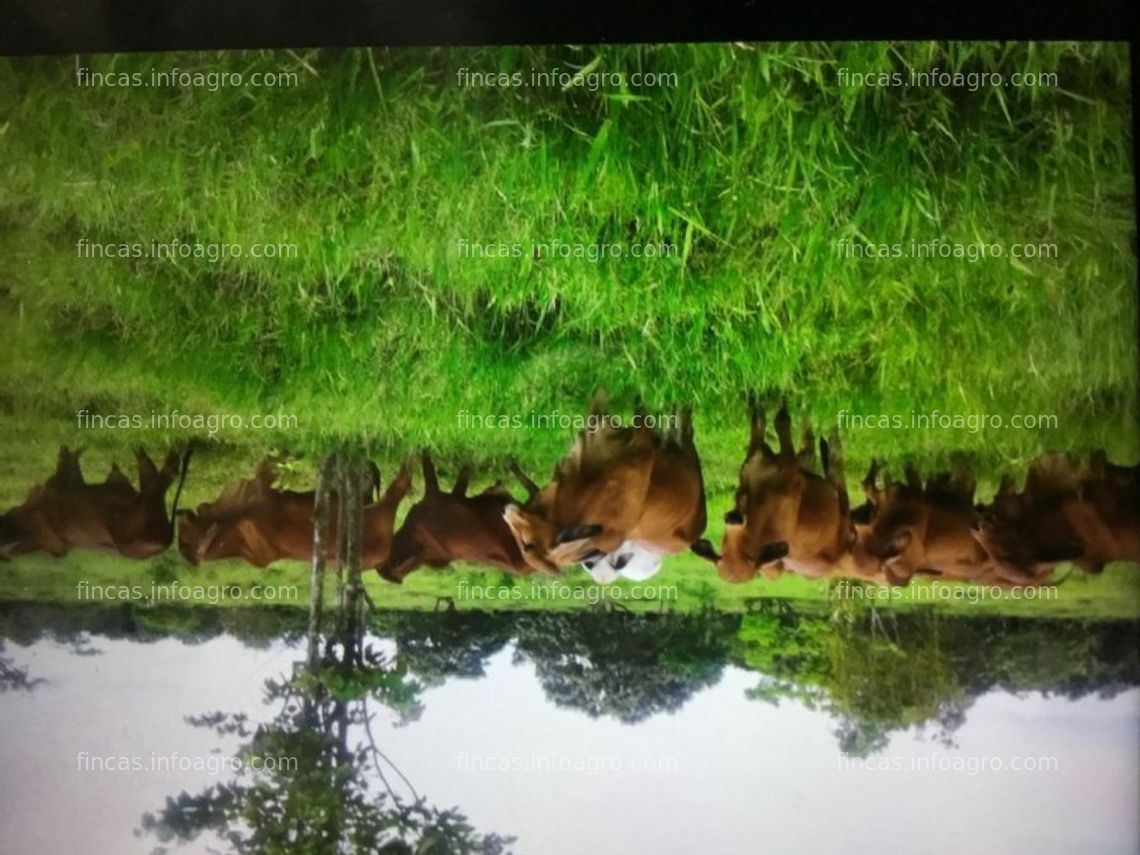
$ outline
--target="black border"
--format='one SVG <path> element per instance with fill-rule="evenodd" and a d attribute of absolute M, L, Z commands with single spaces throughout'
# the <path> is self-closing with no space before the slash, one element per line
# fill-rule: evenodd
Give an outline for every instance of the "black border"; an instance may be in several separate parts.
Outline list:
<path fill-rule="evenodd" d="M 539 0 L 234 0 L 0 0 L 0 54 L 14 55 L 253 48 L 511 44 L 750 41 L 877 39 L 1038 39 L 1131 40 L 1129 0 L 1091 0 L 1010 4 L 1004 0 L 940 3 L 936 0 L 824 6 L 795 1 L 738 0 L 720 4 L 692 2 L 616 2 Z"/>

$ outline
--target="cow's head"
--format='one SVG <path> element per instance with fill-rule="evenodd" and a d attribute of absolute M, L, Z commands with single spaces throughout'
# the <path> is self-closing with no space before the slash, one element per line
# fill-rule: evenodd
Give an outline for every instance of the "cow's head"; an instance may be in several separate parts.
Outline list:
<path fill-rule="evenodd" d="M 423 502 L 410 510 L 408 517 L 392 539 L 392 545 L 387 558 L 376 567 L 377 571 L 382 578 L 400 585 L 407 576 L 423 564 L 423 551 L 417 540 L 418 527 L 416 521 Z"/>
<path fill-rule="evenodd" d="M 887 507 L 880 509 L 869 525 L 856 525 L 857 537 L 851 550 L 857 565 L 864 571 L 882 570 L 889 585 L 902 586 L 908 584 L 916 569 L 906 553 L 920 533 L 916 533 L 921 520 L 921 500 L 903 499 L 888 503 Z"/>
<path fill-rule="evenodd" d="M 596 524 L 577 524 L 559 529 L 555 535 L 553 544 L 548 554 L 549 560 L 558 567 L 585 561 L 604 551 L 598 548 L 595 541 L 603 531 L 603 526 Z"/>
<path fill-rule="evenodd" d="M 511 503 L 504 506 L 503 517 L 517 544 L 524 560 L 533 570 L 549 573 L 557 573 L 559 566 L 550 555 L 550 551 L 558 534 L 553 523 L 543 515 L 528 511 L 516 504 Z"/>
<path fill-rule="evenodd" d="M 881 561 L 894 559 L 903 554 L 914 538 L 916 529 L 922 519 L 922 501 L 918 499 L 899 499 L 880 509 L 869 525 L 860 528 L 859 546 L 866 554 Z"/>
<path fill-rule="evenodd" d="M 189 563 L 196 566 L 202 561 L 237 556 L 241 554 L 241 534 L 237 527 L 204 520 L 193 511 L 181 510 L 177 513 L 179 551 Z"/>
<path fill-rule="evenodd" d="M 726 581 L 734 583 L 748 582 L 761 572 L 769 579 L 779 578 L 784 569 L 780 561 L 789 553 L 789 544 L 783 540 L 765 541 L 756 546 L 748 535 L 746 518 L 738 509 L 725 514 L 725 529 L 721 552 L 717 554 L 709 541 L 704 539 L 696 542 L 691 549 L 694 553 L 714 563 L 719 576 Z"/>
<path fill-rule="evenodd" d="M 422 556 L 417 552 L 401 555 L 394 552 L 389 558 L 376 567 L 378 574 L 388 581 L 397 584 L 402 584 L 405 578 L 423 564 Z"/>

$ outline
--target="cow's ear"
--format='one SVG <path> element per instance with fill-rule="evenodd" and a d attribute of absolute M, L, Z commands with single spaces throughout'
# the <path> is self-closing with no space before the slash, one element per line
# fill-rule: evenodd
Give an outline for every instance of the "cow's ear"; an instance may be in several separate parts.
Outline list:
<path fill-rule="evenodd" d="M 711 542 L 707 539 L 702 538 L 691 545 L 691 551 L 698 556 L 714 563 L 719 562 L 720 556 L 716 551 Z"/>
<path fill-rule="evenodd" d="M 557 534 L 554 540 L 554 546 L 558 546 L 575 541 L 591 538 L 596 536 L 602 532 L 603 526 L 596 524 L 579 524 L 561 529 Z"/>
<path fill-rule="evenodd" d="M 513 527 L 519 523 L 523 518 L 523 514 L 519 505 L 513 502 L 505 505 L 502 512 L 503 518 L 509 525 Z"/>

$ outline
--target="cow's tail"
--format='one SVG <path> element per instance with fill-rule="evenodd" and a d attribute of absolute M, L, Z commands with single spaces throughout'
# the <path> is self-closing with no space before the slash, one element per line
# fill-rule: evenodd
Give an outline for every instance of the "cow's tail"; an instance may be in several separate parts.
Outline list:
<path fill-rule="evenodd" d="M 172 502 L 170 516 L 170 524 L 173 528 L 176 518 L 179 501 L 187 473 L 192 450 L 192 446 L 188 445 L 182 457 L 180 468 L 179 477 Z"/>

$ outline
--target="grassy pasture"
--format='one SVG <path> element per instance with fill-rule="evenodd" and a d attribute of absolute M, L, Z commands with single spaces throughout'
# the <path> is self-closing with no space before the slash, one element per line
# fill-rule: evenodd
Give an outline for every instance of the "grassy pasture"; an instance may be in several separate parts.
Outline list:
<path fill-rule="evenodd" d="M 985 498 L 1002 471 L 1018 471 L 1041 450 L 1106 448 L 1121 463 L 1139 460 L 1135 227 L 1128 48 L 1122 44 L 781 44 L 248 52 L 0 59 L 0 502 L 12 505 L 49 472 L 58 444 L 86 445 L 92 477 L 138 442 L 156 450 L 202 430 L 83 429 L 75 413 L 287 414 L 298 427 L 263 431 L 226 429 L 203 443 L 184 496 L 190 505 L 209 498 L 273 447 L 305 455 L 287 478 L 305 484 L 317 454 L 343 444 L 364 444 L 389 474 L 409 451 L 430 446 L 448 474 L 468 460 L 490 481 L 513 456 L 538 475 L 548 473 L 573 433 L 563 428 L 490 429 L 463 416 L 581 413 L 594 387 L 605 386 L 625 414 L 639 398 L 653 410 L 691 404 L 708 481 L 715 539 L 746 441 L 745 393 L 781 398 L 824 433 L 840 415 L 1055 416 L 1055 423 L 1031 429 L 877 429 L 840 424 L 851 471 L 858 476 L 872 456 L 935 467 L 970 464 L 979 474 Z M 675 75 L 675 86 L 485 87 L 461 85 L 461 72 L 557 69 Z M 841 240 L 910 246 L 912 242 L 1055 244 L 1056 258 L 850 258 L 839 250 Z M 1057 74 L 1056 86 L 890 87 L 840 85 L 840 73 L 933 70 Z M 80 86 L 77 71 L 148 75 L 173 68 L 243 74 L 240 87 Z M 148 245 L 173 241 L 246 247 L 240 258 L 84 258 L 79 243 Z M 531 246 L 550 242 L 665 246 L 666 258 L 535 258 Z M 53 572 L 34 561 L 2 574 L 10 593 L 38 590 L 35 574 Z M 460 242 L 522 246 L 518 258 L 468 257 Z M 700 598 L 702 569 L 685 557 L 668 567 Z M 259 243 L 295 245 L 295 258 L 253 258 L 247 248 Z M 297 86 L 250 86 L 254 72 L 296 72 Z M 409 581 L 409 591 L 455 587 L 434 578 Z"/>

